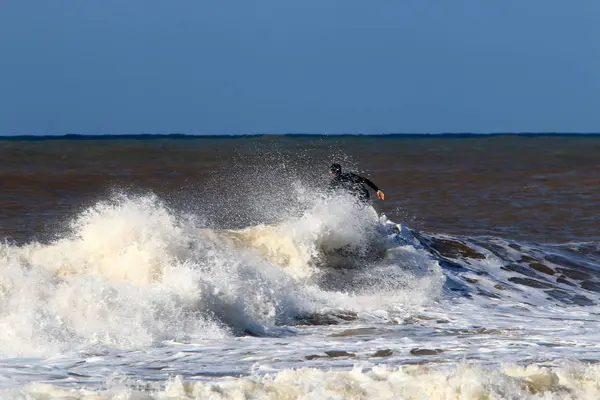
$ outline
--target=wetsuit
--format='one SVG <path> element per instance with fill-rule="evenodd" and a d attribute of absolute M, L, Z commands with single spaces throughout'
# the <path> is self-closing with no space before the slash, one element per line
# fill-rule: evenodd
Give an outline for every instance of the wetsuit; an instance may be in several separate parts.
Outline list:
<path fill-rule="evenodd" d="M 367 203 L 369 199 L 369 192 L 365 185 L 371 187 L 374 191 L 378 191 L 379 189 L 375 184 L 368 179 L 352 173 L 341 173 L 335 176 L 331 181 L 329 185 L 329 190 L 344 190 L 355 196 L 360 200 Z"/>

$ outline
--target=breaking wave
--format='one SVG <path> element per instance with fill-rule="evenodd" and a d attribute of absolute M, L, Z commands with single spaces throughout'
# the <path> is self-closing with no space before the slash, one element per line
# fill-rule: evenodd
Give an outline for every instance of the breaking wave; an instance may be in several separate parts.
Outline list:
<path fill-rule="evenodd" d="M 210 229 L 195 217 L 167 207 L 158 197 L 117 195 L 90 208 L 76 217 L 63 235 L 48 243 L 34 242 L 19 246 L 6 243 L 0 247 L 0 331 L 0 353 L 7 356 L 58 354 L 92 346 L 106 346 L 126 349 L 154 346 L 164 341 L 190 341 L 239 335 L 286 335 L 297 324 L 330 324 L 367 317 L 393 321 L 400 312 L 404 318 L 424 305 L 442 302 L 512 305 L 521 308 L 579 306 L 595 306 L 600 288 L 600 249 L 596 243 L 575 243 L 554 246 L 519 243 L 494 237 L 459 237 L 414 231 L 344 197 L 314 199 L 301 211 L 273 223 L 237 229 Z"/>
<path fill-rule="evenodd" d="M 390 235 L 374 214 L 365 211 L 347 199 L 332 203 L 322 198 L 300 215 L 270 226 L 257 226 L 239 230 L 213 230 L 197 227 L 200 223 L 193 217 L 171 210 L 155 196 L 136 197 L 120 195 L 97 204 L 76 217 L 65 234 L 50 243 L 31 243 L 20 246 L 4 244 L 0 249 L 0 327 L 5 333 L 0 339 L 0 352 L 6 355 L 34 355 L 53 354 L 92 345 L 132 348 L 154 345 L 164 340 L 184 341 L 241 334 L 265 335 L 276 334 L 279 326 L 292 325 L 302 316 L 339 310 L 357 313 L 423 301 L 439 288 L 440 273 L 416 281 L 408 278 L 411 272 L 400 270 L 395 260 L 369 256 L 376 237 L 380 248 Z M 333 253 L 341 260 L 380 264 L 372 271 L 357 267 L 352 279 L 343 282 L 345 287 L 334 287 L 327 278 L 327 260 Z M 361 274 L 380 281 L 391 281 L 384 290 L 396 292 L 386 299 L 368 300 L 369 294 L 382 289 L 366 283 L 360 286 Z M 416 269 L 422 269 L 422 260 L 432 272 L 437 265 L 413 254 L 409 256 Z"/>

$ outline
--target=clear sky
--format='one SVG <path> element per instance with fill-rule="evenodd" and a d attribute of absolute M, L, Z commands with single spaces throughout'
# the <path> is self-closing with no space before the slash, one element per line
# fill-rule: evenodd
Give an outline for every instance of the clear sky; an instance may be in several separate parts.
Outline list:
<path fill-rule="evenodd" d="M 0 7 L 0 134 L 64 134 L 179 133 L 202 134 L 241 133 L 376 133 L 503 132 L 526 131 L 600 132 L 600 0 L 434 0 L 336 0 L 210 0 L 31 0 L 2 0 Z"/>

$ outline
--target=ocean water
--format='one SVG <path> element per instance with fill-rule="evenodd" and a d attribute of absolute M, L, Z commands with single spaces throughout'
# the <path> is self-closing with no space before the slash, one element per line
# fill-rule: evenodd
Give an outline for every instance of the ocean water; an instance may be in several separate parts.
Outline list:
<path fill-rule="evenodd" d="M 526 136 L 358 137 L 266 136 L 231 138 L 168 137 L 52 138 L 6 138 L 0 141 L 0 238 L 0 399 L 600 399 L 600 273 L 599 210 L 600 136 Z M 349 196 L 327 193 L 327 168 L 333 160 L 370 178 L 385 191 L 388 200 L 364 208 Z"/>

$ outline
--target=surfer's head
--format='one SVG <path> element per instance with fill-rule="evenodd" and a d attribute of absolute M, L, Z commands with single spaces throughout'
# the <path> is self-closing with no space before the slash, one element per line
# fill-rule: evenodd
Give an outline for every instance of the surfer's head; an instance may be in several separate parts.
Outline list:
<path fill-rule="evenodd" d="M 331 165 L 329 170 L 332 175 L 336 176 L 341 174 L 342 169 L 340 164 L 335 163 Z"/>

